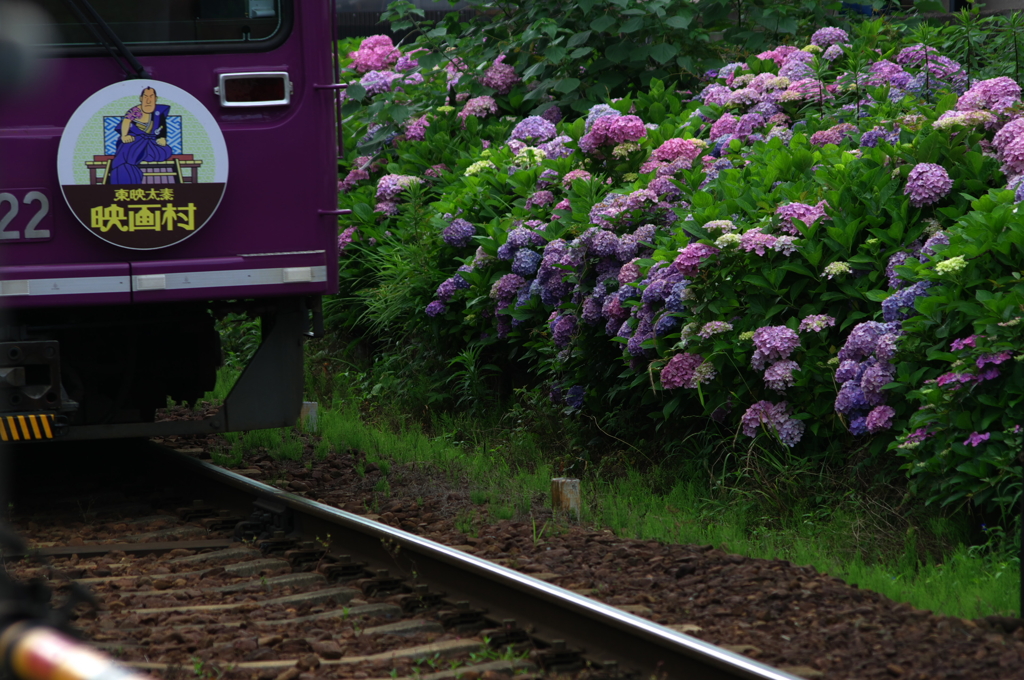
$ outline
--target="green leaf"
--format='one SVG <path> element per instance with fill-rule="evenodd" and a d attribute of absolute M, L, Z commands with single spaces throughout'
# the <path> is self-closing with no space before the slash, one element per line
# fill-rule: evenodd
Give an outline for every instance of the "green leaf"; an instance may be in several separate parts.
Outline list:
<path fill-rule="evenodd" d="M 527 80 L 536 76 L 542 73 L 548 65 L 545 62 L 541 61 L 529 67 L 523 74 L 523 79 Z"/>
<path fill-rule="evenodd" d="M 619 32 L 623 34 L 626 34 L 634 32 L 642 28 L 644 23 L 643 17 L 634 17 L 626 22 L 620 27 Z"/>
<path fill-rule="evenodd" d="M 889 293 L 885 291 L 879 290 L 870 290 L 865 293 L 865 297 L 874 302 L 881 302 L 889 297 Z"/>
<path fill-rule="evenodd" d="M 429 31 L 425 35 L 429 38 L 436 38 L 443 37 L 447 32 L 447 28 L 444 26 L 440 26 Z"/>
<path fill-rule="evenodd" d="M 624 41 L 613 45 L 606 50 L 605 55 L 608 59 L 614 63 L 620 63 L 628 59 L 634 48 L 633 42 L 628 41 Z"/>
<path fill-rule="evenodd" d="M 434 52 L 425 54 L 421 56 L 417 56 L 417 60 L 419 63 L 421 69 L 425 71 L 429 70 L 440 64 L 443 58 L 442 54 Z"/>
<path fill-rule="evenodd" d="M 545 57 L 551 62 L 556 63 L 562 61 L 566 54 L 566 48 L 559 46 L 550 46 L 545 51 Z"/>
<path fill-rule="evenodd" d="M 600 32 L 605 31 L 615 24 L 615 20 L 613 16 L 605 15 L 596 19 L 590 23 L 590 28 L 594 31 Z"/>
<path fill-rule="evenodd" d="M 673 28 L 682 29 L 686 29 L 692 21 L 692 15 L 676 15 L 665 20 L 665 24 Z"/>
<path fill-rule="evenodd" d="M 664 64 L 674 57 L 678 53 L 678 49 L 674 44 L 662 42 L 652 46 L 651 49 L 650 56 L 659 63 Z"/>
<path fill-rule="evenodd" d="M 567 40 L 566 47 L 569 48 L 573 48 L 585 44 L 593 33 L 590 31 L 584 31 L 575 34 Z"/>
<path fill-rule="evenodd" d="M 395 105 L 390 107 L 389 114 L 390 118 L 397 123 L 404 122 L 409 116 L 409 107 L 402 105 Z"/>
<path fill-rule="evenodd" d="M 570 55 L 570 59 L 577 60 L 585 56 L 594 50 L 590 47 L 582 47 L 575 49 Z"/>
<path fill-rule="evenodd" d="M 363 203 L 357 203 L 351 207 L 356 216 L 365 221 L 373 221 L 373 210 L 370 205 Z"/>
<path fill-rule="evenodd" d="M 786 17 L 779 20 L 775 30 L 780 33 L 784 33 L 791 34 L 796 33 L 798 26 L 797 19 L 794 17 Z"/>
<path fill-rule="evenodd" d="M 566 94 L 575 90 L 579 86 L 581 81 L 575 78 L 566 78 L 557 82 L 553 88 L 557 91 Z"/>
<path fill-rule="evenodd" d="M 352 100 L 361 101 L 365 96 L 366 92 L 364 87 L 358 83 L 353 82 L 346 88 L 347 97 Z"/>

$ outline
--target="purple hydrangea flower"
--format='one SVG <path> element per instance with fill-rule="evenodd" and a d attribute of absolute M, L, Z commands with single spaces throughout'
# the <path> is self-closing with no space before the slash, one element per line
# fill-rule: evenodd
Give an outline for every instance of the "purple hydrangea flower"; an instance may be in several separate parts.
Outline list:
<path fill-rule="evenodd" d="M 973 334 L 967 337 L 955 340 L 951 343 L 951 351 L 959 351 L 964 349 L 967 347 L 976 348 L 976 340 L 984 336 Z"/>
<path fill-rule="evenodd" d="M 679 318 L 671 315 L 664 315 L 658 319 L 654 328 L 654 332 L 657 337 L 663 337 L 675 331 L 679 326 L 681 322 Z"/>
<path fill-rule="evenodd" d="M 950 242 L 947 234 L 942 231 L 938 231 L 927 239 L 921 249 L 919 260 L 922 263 L 928 262 L 930 256 L 937 254 L 935 248 L 940 245 L 948 246 Z"/>
<path fill-rule="evenodd" d="M 510 135 L 510 139 L 515 139 L 531 143 L 538 143 L 547 141 L 553 138 L 556 134 L 556 128 L 554 124 L 540 116 L 530 116 L 525 118 L 517 124 Z"/>
<path fill-rule="evenodd" d="M 541 190 L 535 192 L 527 201 L 525 207 L 528 210 L 537 207 L 541 207 L 549 205 L 555 202 L 555 196 L 551 191 L 545 190 Z"/>
<path fill-rule="evenodd" d="M 894 145 L 899 142 L 900 131 L 897 129 L 891 132 L 879 127 L 876 127 L 871 130 L 864 132 L 860 140 L 860 146 L 873 148 L 878 146 L 879 142 L 883 141 L 891 145 Z"/>
<path fill-rule="evenodd" d="M 751 360 L 751 364 L 754 369 L 760 371 L 764 370 L 765 363 L 769 361 L 775 362 L 787 359 L 794 349 L 800 346 L 799 337 L 796 332 L 785 326 L 769 326 L 759 328 L 754 332 L 753 341 L 756 348 Z"/>
<path fill-rule="evenodd" d="M 447 279 L 438 286 L 436 294 L 440 301 L 447 302 L 451 299 L 458 290 L 468 289 L 471 285 L 461 275 L 456 275 Z"/>
<path fill-rule="evenodd" d="M 435 300 L 428 304 L 425 310 L 426 314 L 431 317 L 435 317 L 446 312 L 447 308 L 445 304 L 439 300 Z"/>
<path fill-rule="evenodd" d="M 627 345 L 627 353 L 634 357 L 642 357 L 647 355 L 648 351 L 642 344 L 654 337 L 654 331 L 653 326 L 648 320 L 641 320 L 636 329 L 629 339 Z"/>
<path fill-rule="evenodd" d="M 499 305 L 507 304 L 513 300 L 520 289 L 528 283 L 522 276 L 510 273 L 503 276 L 494 283 L 490 291 L 490 297 L 498 301 Z"/>
<path fill-rule="evenodd" d="M 867 415 L 865 424 L 867 431 L 871 434 L 875 434 L 881 431 L 892 427 L 892 419 L 895 414 L 895 410 L 891 407 L 886 405 L 881 405 L 876 407 Z"/>
<path fill-rule="evenodd" d="M 849 381 L 843 384 L 836 398 L 834 406 L 836 412 L 847 416 L 865 411 L 868 408 L 869 404 L 859 384 L 853 381 Z"/>
<path fill-rule="evenodd" d="M 895 267 L 903 265 L 914 256 L 908 251 L 898 251 L 889 258 L 885 271 L 889 287 L 895 289 L 903 288 L 906 284 L 905 280 L 895 271 Z"/>
<path fill-rule="evenodd" d="M 811 44 L 825 48 L 837 44 L 849 42 L 849 37 L 846 31 L 837 27 L 824 27 L 815 31 L 811 37 Z"/>
<path fill-rule="evenodd" d="M 567 391 L 565 398 L 565 403 L 569 406 L 576 409 L 582 409 L 585 401 L 585 387 L 578 385 L 574 385 Z"/>
<path fill-rule="evenodd" d="M 885 334 L 879 337 L 876 345 L 875 354 L 879 361 L 891 362 L 894 358 L 896 354 L 900 337 L 898 334 Z"/>
<path fill-rule="evenodd" d="M 401 78 L 402 74 L 397 73 L 390 71 L 370 71 L 363 76 L 360 80 L 360 84 L 365 90 L 367 95 L 372 96 L 384 92 L 390 91 L 394 80 Z"/>
<path fill-rule="evenodd" d="M 553 105 L 543 111 L 540 116 L 551 123 L 556 124 L 562 120 L 563 114 L 559 107 Z"/>
<path fill-rule="evenodd" d="M 795 361 L 789 360 L 784 360 L 773 363 L 764 373 L 764 379 L 766 386 L 775 391 L 780 393 L 784 393 L 787 387 L 791 387 L 796 383 L 792 372 L 801 370 L 799 366 Z"/>
<path fill-rule="evenodd" d="M 470 245 L 473 237 L 476 233 L 476 227 L 471 223 L 461 218 L 456 218 L 443 230 L 442 235 L 443 240 L 450 246 L 460 248 Z"/>
<path fill-rule="evenodd" d="M 867 420 L 866 416 L 859 416 L 852 419 L 849 428 L 851 433 L 858 437 L 868 433 Z"/>
<path fill-rule="evenodd" d="M 388 174 L 380 178 L 377 188 L 376 197 L 379 201 L 395 201 L 402 192 L 412 186 L 418 184 L 422 184 L 423 180 L 419 177 L 393 174 Z"/>
<path fill-rule="evenodd" d="M 571 314 L 564 314 L 556 317 L 552 329 L 552 339 L 556 347 L 561 348 L 568 346 L 576 329 L 577 318 Z"/>
<path fill-rule="evenodd" d="M 911 204 L 916 207 L 921 207 L 933 204 L 949 193 L 954 183 L 942 166 L 931 163 L 919 163 L 910 171 L 904 193 L 910 197 Z"/>
<path fill-rule="evenodd" d="M 913 285 L 895 292 L 882 302 L 883 318 L 886 322 L 902 321 L 918 314 L 914 305 L 917 298 L 927 296 L 927 291 L 933 284 L 929 281 L 919 281 Z"/>
<path fill-rule="evenodd" d="M 819 332 L 829 327 L 835 326 L 835 318 L 828 315 L 809 315 L 800 322 L 798 332 Z"/>
<path fill-rule="evenodd" d="M 860 388 L 868 404 L 873 406 L 883 403 L 885 399 L 883 391 L 884 386 L 892 382 L 895 375 L 895 369 L 889 362 L 879 361 L 865 368 L 860 380 Z"/>
<path fill-rule="evenodd" d="M 792 447 L 801 440 L 804 429 L 804 422 L 789 417 L 788 405 L 786 401 L 776 404 L 766 401 L 759 401 L 749 407 L 741 418 L 741 424 L 743 435 L 750 437 L 756 437 L 762 425 L 770 431 L 774 431 L 786 445 Z"/>
<path fill-rule="evenodd" d="M 358 227 L 353 226 L 346 229 L 338 236 L 338 251 L 339 255 L 343 254 L 345 250 L 352 242 Z"/>
<path fill-rule="evenodd" d="M 851 381 L 859 381 L 864 371 L 870 364 L 867 362 L 860 362 L 848 359 L 841 361 L 836 371 L 835 376 L 836 381 L 842 384 Z M 867 361 L 874 361 L 874 358 Z"/>
<path fill-rule="evenodd" d="M 670 312 L 677 313 L 684 311 L 685 307 L 686 291 L 689 281 L 684 280 L 674 285 L 665 297 L 665 309 Z"/>
<path fill-rule="evenodd" d="M 838 356 L 841 361 L 849 360 L 860 361 L 866 359 L 874 353 L 879 339 L 882 335 L 896 331 L 897 324 L 887 324 L 875 322 L 863 322 L 854 326 L 844 345 L 839 351 Z"/>
<path fill-rule="evenodd" d="M 976 447 L 982 443 L 990 439 L 990 433 L 979 433 L 975 431 L 963 442 L 963 446 L 968 446 Z"/>

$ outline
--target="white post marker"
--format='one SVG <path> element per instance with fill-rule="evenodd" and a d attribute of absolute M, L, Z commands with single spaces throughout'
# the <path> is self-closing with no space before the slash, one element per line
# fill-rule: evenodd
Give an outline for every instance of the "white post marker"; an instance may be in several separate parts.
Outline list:
<path fill-rule="evenodd" d="M 576 518 L 579 519 L 581 515 L 581 503 L 580 480 L 561 477 L 551 479 L 551 491 L 552 507 L 555 512 L 562 511 L 575 514 Z"/>
<path fill-rule="evenodd" d="M 308 432 L 314 433 L 318 431 L 318 402 L 303 402 L 299 420 L 303 428 Z"/>

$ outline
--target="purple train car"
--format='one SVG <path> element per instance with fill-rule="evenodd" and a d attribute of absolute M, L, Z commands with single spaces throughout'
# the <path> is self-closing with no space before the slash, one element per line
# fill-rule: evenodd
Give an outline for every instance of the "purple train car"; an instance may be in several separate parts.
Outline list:
<path fill-rule="evenodd" d="M 324 0 L 45 0 L 35 21 L 47 36 L 35 82 L 0 101 L 0 442 L 55 438 L 78 439 L 222 432 L 291 425 L 302 407 L 303 339 L 321 329 L 320 299 L 337 290 L 337 126 L 333 6 Z M 192 402 L 214 386 L 221 353 L 214 319 L 234 311 L 261 317 L 262 343 L 218 413 L 202 421 L 154 422 L 154 412 L 171 400 Z"/>

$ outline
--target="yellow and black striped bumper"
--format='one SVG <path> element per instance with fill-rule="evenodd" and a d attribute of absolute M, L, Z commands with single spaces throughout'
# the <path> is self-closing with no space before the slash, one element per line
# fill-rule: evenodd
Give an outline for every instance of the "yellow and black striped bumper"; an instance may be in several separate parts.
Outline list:
<path fill-rule="evenodd" d="M 55 418 L 53 414 L 23 414 L 19 415 L 0 416 L 0 441 L 7 442 L 53 439 L 55 435 Z"/>

